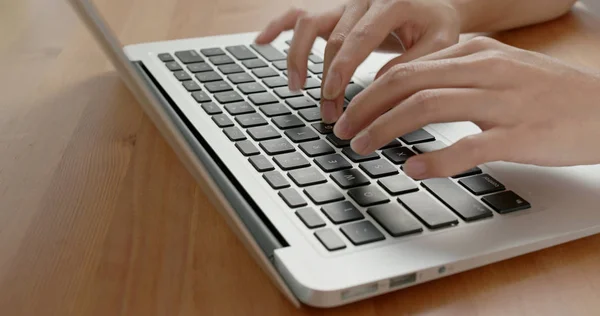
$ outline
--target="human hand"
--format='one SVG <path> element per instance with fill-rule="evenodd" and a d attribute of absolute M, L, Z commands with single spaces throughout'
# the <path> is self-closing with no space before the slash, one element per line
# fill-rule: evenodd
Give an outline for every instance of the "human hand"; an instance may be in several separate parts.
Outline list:
<path fill-rule="evenodd" d="M 256 39 L 256 44 L 266 44 L 272 41 L 283 31 L 294 29 L 294 35 L 288 55 L 289 88 L 296 91 L 303 87 L 306 79 L 308 58 L 313 44 L 318 35 L 328 41 L 325 50 L 321 114 L 325 122 L 332 123 L 338 119 L 343 109 L 345 88 L 359 65 L 375 50 L 393 51 L 405 53 L 390 62 L 389 66 L 383 66 L 383 71 L 394 64 L 406 62 L 450 46 L 458 42 L 461 25 L 458 12 L 449 0 L 351 0 L 344 6 L 331 11 L 319 14 L 310 14 L 294 8 L 282 16 L 272 21 Z"/>
<path fill-rule="evenodd" d="M 354 98 L 334 128 L 335 134 L 342 139 L 352 139 L 351 146 L 358 154 L 367 154 L 388 143 L 395 138 L 432 123 L 472 121 L 482 129 L 482 133 L 466 137 L 445 149 L 412 157 L 404 166 L 404 172 L 416 179 L 452 176 L 486 162 L 503 161 L 548 166 L 568 166 L 600 163 L 600 146 L 596 145 L 600 136 L 600 75 L 569 66 L 546 56 L 508 46 L 494 40 L 482 37 L 449 48 L 408 63 L 395 65 L 366 89 Z"/>

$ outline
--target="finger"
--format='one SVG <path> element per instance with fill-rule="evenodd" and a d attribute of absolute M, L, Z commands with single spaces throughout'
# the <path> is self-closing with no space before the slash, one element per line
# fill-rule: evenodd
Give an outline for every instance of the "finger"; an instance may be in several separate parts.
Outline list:
<path fill-rule="evenodd" d="M 453 145 L 438 151 L 415 156 L 409 159 L 404 166 L 403 169 L 406 174 L 414 179 L 440 178 L 453 176 L 482 164 L 489 162 L 505 160 L 505 153 L 510 143 L 507 141 L 511 138 L 508 131 L 504 129 L 493 129 L 482 133 L 463 138 Z"/>
<path fill-rule="evenodd" d="M 481 89 L 438 89 L 420 91 L 389 111 L 376 118 L 373 122 L 358 134 L 351 142 L 352 149 L 358 154 L 367 155 L 389 143 L 396 138 L 433 123 L 465 121 L 487 121 L 494 117 L 492 110 L 496 108 L 491 102 L 497 99 L 488 91 Z"/>
<path fill-rule="evenodd" d="M 270 22 L 264 30 L 259 34 L 255 40 L 256 43 L 261 45 L 270 43 L 280 35 L 283 31 L 291 30 L 296 24 L 297 19 L 301 16 L 307 14 L 303 9 L 294 8 L 289 10 L 284 14 L 278 18 Z"/>

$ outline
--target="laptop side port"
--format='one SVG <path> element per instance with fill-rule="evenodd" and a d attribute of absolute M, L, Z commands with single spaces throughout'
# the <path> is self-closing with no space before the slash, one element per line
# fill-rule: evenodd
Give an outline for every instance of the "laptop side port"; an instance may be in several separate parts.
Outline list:
<path fill-rule="evenodd" d="M 416 273 L 413 273 L 409 274 L 393 278 L 390 279 L 389 288 L 392 289 L 407 286 L 412 284 L 416 282 L 417 278 L 417 274 Z"/>

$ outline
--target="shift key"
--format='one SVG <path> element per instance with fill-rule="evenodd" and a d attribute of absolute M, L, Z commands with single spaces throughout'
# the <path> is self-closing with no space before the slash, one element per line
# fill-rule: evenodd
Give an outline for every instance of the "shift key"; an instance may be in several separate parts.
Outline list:
<path fill-rule="evenodd" d="M 444 228 L 450 226 L 457 225 L 458 221 L 456 217 L 440 203 L 423 191 L 407 194 L 400 197 L 398 201 L 425 224 L 428 228 L 433 229 Z"/>
<path fill-rule="evenodd" d="M 474 198 L 468 193 L 451 180 L 446 178 L 424 180 L 421 184 L 443 203 L 451 209 L 463 219 L 468 222 L 477 220 L 493 216 L 492 212 L 488 209 L 480 202 Z"/>

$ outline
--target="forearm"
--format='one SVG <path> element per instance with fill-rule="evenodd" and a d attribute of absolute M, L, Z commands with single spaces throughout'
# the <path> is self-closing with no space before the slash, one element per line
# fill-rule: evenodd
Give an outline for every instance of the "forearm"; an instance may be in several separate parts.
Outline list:
<path fill-rule="evenodd" d="M 544 22 L 560 16 L 568 12 L 577 0 L 450 0 L 458 10 L 461 17 L 461 33 L 482 32 L 490 32 L 504 30 Z"/>

